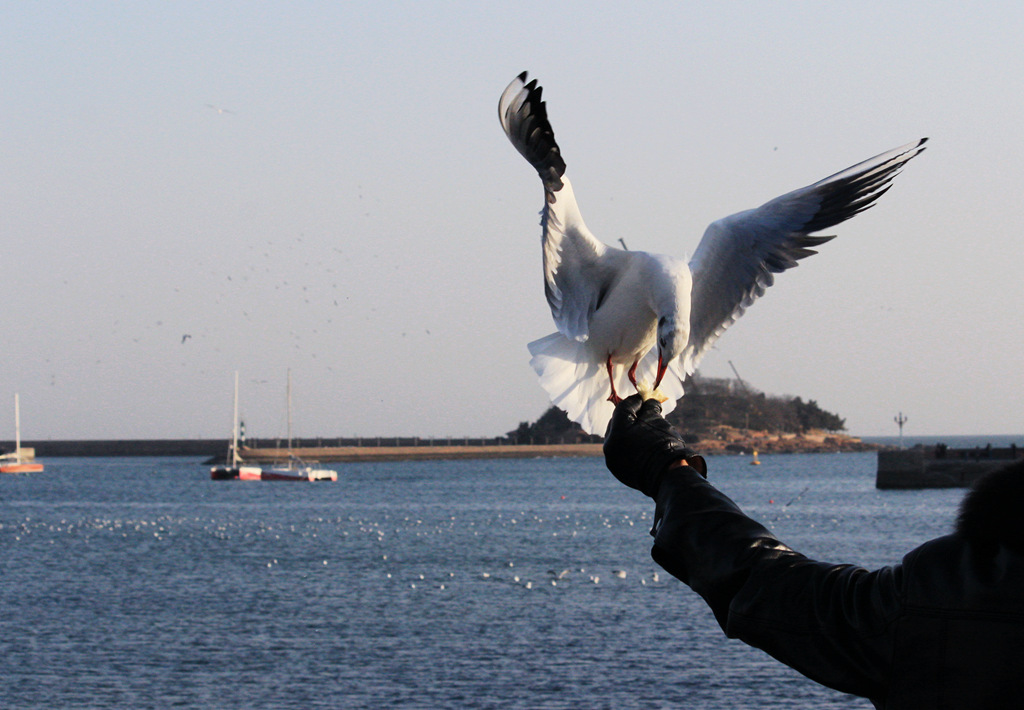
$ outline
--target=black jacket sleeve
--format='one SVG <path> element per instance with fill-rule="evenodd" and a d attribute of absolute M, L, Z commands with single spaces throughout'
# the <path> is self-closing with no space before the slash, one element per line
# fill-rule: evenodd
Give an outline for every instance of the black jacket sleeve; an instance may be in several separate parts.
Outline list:
<path fill-rule="evenodd" d="M 850 565 L 835 565 L 814 561 L 782 544 L 768 529 L 745 515 L 738 506 L 688 466 L 670 470 L 664 477 L 655 498 L 657 505 L 652 556 L 656 562 L 696 591 L 708 603 L 726 634 L 763 650 L 812 679 L 840 691 L 872 698 L 885 697 L 893 657 L 894 626 L 900 610 L 899 567 L 888 567 L 872 572 Z"/>

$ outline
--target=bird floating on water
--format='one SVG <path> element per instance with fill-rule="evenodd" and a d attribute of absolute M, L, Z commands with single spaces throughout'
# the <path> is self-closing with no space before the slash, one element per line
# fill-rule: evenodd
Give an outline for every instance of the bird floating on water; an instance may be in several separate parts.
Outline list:
<path fill-rule="evenodd" d="M 584 223 L 535 78 L 528 82 L 524 71 L 507 86 L 498 103 L 499 119 L 508 138 L 540 175 L 545 193 L 541 219 L 545 292 L 558 332 L 530 343 L 531 364 L 552 401 L 591 434 L 603 434 L 614 406 L 630 385 L 642 394 L 663 400 L 666 414 L 683 394 L 683 379 L 693 373 L 706 350 L 774 281 L 774 275 L 792 267 L 834 236 L 814 235 L 871 207 L 908 161 L 923 151 L 927 137 L 879 155 L 808 186 L 778 197 L 757 208 L 740 212 L 709 224 L 690 262 L 675 257 L 611 247 L 596 239 Z"/>

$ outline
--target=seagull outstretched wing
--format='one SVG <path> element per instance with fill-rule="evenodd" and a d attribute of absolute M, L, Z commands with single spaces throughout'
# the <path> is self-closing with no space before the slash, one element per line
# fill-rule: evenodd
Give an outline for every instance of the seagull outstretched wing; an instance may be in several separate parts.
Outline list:
<path fill-rule="evenodd" d="M 693 279 L 690 340 L 682 358 L 685 372 L 692 373 L 703 354 L 714 342 L 774 281 L 774 275 L 796 266 L 799 260 L 816 253 L 813 248 L 830 240 L 834 236 L 814 236 L 816 232 L 836 225 L 871 207 L 889 188 L 892 180 L 907 162 L 924 150 L 925 138 L 881 154 L 813 184 L 778 197 L 755 209 L 740 212 L 716 221 L 709 225 L 689 263 Z"/>
<path fill-rule="evenodd" d="M 548 120 L 541 88 L 534 79 L 526 83 L 527 73 L 523 72 L 505 89 L 499 102 L 499 118 L 507 136 L 516 148 L 537 171 L 543 182 L 545 198 L 541 219 L 545 294 L 558 330 L 567 337 L 582 342 L 589 337 L 589 320 L 611 287 L 618 271 L 614 264 L 624 253 L 597 240 L 587 227 L 581 215 L 570 183 L 565 174 L 566 167 Z"/>

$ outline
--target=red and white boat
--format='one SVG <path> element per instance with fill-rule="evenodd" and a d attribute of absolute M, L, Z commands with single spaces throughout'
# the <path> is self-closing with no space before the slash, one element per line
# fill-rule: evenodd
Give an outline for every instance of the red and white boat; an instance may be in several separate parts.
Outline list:
<path fill-rule="evenodd" d="M 224 464 L 216 465 L 211 468 L 211 480 L 261 480 L 262 468 L 257 465 L 245 463 L 238 453 L 238 374 L 236 370 L 235 375 L 233 416 L 232 427 L 232 437 L 228 449 L 226 460 Z"/>
<path fill-rule="evenodd" d="M 43 464 L 34 461 L 34 450 L 28 450 L 22 449 L 20 439 L 20 415 L 19 396 L 15 393 L 15 450 L 11 453 L 0 455 L 0 473 L 31 473 L 42 472 L 44 468 Z"/>

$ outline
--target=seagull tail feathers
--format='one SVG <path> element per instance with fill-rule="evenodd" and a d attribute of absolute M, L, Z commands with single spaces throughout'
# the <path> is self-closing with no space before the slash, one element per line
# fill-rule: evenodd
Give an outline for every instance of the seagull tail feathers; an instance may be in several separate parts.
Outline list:
<path fill-rule="evenodd" d="M 530 363 L 553 404 L 564 411 L 571 420 L 579 424 L 586 433 L 603 436 L 615 407 L 608 400 L 611 390 L 604 362 L 594 358 L 586 343 L 570 339 L 559 332 L 527 344 L 532 357 Z M 667 377 L 659 389 L 669 398 L 661 405 L 664 414 L 675 408 L 676 400 L 683 395 L 681 377 Z M 627 380 L 624 367 L 616 367 L 616 391 L 625 398 L 636 391 Z M 656 356 L 652 358 L 648 356 L 637 370 L 640 378 L 652 383 L 656 366 Z"/>
<path fill-rule="evenodd" d="M 608 398 L 612 392 L 602 364 L 592 359 L 585 343 L 570 339 L 558 332 L 527 344 L 532 357 L 530 363 L 553 404 L 563 410 L 571 420 L 577 423 L 589 434 L 603 435 L 614 409 Z"/>

